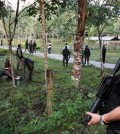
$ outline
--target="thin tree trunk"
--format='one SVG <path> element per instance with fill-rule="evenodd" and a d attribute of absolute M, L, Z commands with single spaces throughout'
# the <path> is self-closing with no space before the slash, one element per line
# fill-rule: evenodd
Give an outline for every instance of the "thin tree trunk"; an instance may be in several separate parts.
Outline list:
<path fill-rule="evenodd" d="M 15 73 L 14 72 L 12 59 L 13 59 L 12 44 L 12 40 L 9 40 L 8 44 L 9 42 L 8 46 L 9 44 L 10 57 L 10 61 L 11 69 L 11 73 L 12 77 L 13 87 L 16 88 L 15 81 L 15 76 L 14 78 Z"/>
<path fill-rule="evenodd" d="M 44 57 L 45 71 L 45 80 L 46 88 L 47 98 L 47 102 L 46 109 L 47 107 L 48 116 L 53 112 L 52 109 L 52 105 L 53 105 L 51 100 L 52 94 L 52 90 L 53 92 L 52 88 L 52 84 L 53 86 L 52 81 L 52 73 L 49 69 L 48 71 L 47 56 L 47 52 L 46 41 L 47 37 L 46 39 L 45 24 L 45 16 L 44 1 L 42 0 L 38 0 L 40 8 L 40 10 L 42 17 L 42 42 L 44 50 Z"/>
<path fill-rule="evenodd" d="M 47 77 L 48 81 L 46 82 L 48 82 L 47 87 L 48 85 L 47 90 L 47 108 L 48 116 L 52 114 L 53 112 L 53 104 L 52 100 L 53 90 L 53 75 L 52 71 L 48 69 L 47 72 Z"/>
<path fill-rule="evenodd" d="M 42 21 L 42 43 L 44 51 L 44 58 L 45 72 L 45 77 L 46 91 L 47 89 L 47 72 L 46 72 L 48 67 L 47 60 L 47 51 L 46 42 L 46 38 L 45 25 L 45 15 L 44 2 L 43 0 L 38 0 L 39 6 L 40 6 L 40 10 Z"/>
<path fill-rule="evenodd" d="M 74 46 L 74 58 L 73 65 L 72 74 L 72 78 L 74 81 L 76 86 L 78 87 L 79 85 L 81 73 L 80 71 L 81 71 L 82 54 L 83 39 L 85 27 L 86 15 L 86 0 L 78 0 L 78 18 L 77 31 L 76 40 Z"/>
<path fill-rule="evenodd" d="M 100 48 L 100 59 L 101 67 L 100 74 L 102 78 L 104 75 L 104 66 L 102 60 L 102 37 L 100 32 L 98 32 L 98 36 Z M 99 30 L 98 29 L 98 31 L 99 31 Z"/>

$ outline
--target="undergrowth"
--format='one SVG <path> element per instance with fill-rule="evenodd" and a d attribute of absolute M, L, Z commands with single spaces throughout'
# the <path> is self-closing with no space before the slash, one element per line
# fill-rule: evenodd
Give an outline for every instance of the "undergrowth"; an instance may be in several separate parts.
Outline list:
<path fill-rule="evenodd" d="M 75 88 L 71 79 L 71 71 L 72 67 L 71 63 L 67 68 L 62 66 L 62 62 L 54 60 L 48 60 L 48 64 L 49 68 L 53 71 L 53 95 L 52 100 L 54 105 L 53 106 L 54 112 L 48 117 L 46 109 L 46 95 L 44 75 L 44 62 L 42 58 L 34 57 L 30 57 L 35 60 L 35 65 L 33 75 L 33 80 L 27 83 L 22 81 L 15 91 L 13 89 L 11 80 L 4 80 L 0 81 L 0 134 L 78 134 L 82 128 L 81 122 L 83 118 L 86 111 L 88 111 L 91 105 L 96 93 L 98 85 L 100 81 L 100 72 L 97 68 L 90 66 L 82 67 L 81 75 L 80 88 Z M 105 129 L 99 126 L 94 126 L 86 128 L 85 134 L 103 134 Z M 3 61 L 0 61 L 1 69 Z M 15 56 L 14 61 L 16 62 Z M 20 74 L 22 72 L 17 72 Z"/>

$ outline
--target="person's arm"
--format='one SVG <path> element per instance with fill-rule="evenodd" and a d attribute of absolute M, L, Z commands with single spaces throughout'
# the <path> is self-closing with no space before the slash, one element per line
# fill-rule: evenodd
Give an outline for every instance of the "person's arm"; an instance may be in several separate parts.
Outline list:
<path fill-rule="evenodd" d="M 102 116 L 102 120 L 106 123 L 108 123 L 112 121 L 116 121 L 120 120 L 120 106 L 114 109 L 110 112 L 103 115 Z M 100 115 L 91 113 L 92 112 L 89 112 L 85 113 L 91 116 L 91 119 L 88 123 L 88 125 L 91 125 L 100 123 Z"/>
<path fill-rule="evenodd" d="M 120 120 L 120 106 L 116 108 L 110 112 L 106 114 L 104 114 L 104 117 L 105 121 L 109 122 L 113 121 L 117 121 Z"/>

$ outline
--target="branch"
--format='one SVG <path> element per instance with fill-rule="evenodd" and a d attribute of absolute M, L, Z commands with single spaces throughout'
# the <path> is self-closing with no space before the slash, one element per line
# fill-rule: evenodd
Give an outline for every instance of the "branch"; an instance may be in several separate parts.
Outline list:
<path fill-rule="evenodd" d="M 5 23 L 4 16 L 2 14 L 2 21 L 3 25 L 7 38 L 8 41 L 8 34 L 7 29 Z"/>
<path fill-rule="evenodd" d="M 26 7 L 19 12 L 21 13 L 18 13 L 18 18 L 20 15 L 20 14 L 28 8 L 30 8 L 33 4 L 37 2 L 37 0 L 36 1 L 27 7 Z M 15 19 L 9 24 L 12 25 L 14 23 Z"/>
<path fill-rule="evenodd" d="M 8 34 L 7 29 L 5 23 L 4 15 L 3 12 L 4 14 L 3 7 L 0 8 L 2 21 L 5 32 L 5 33 L 7 37 L 7 41 L 8 39 Z"/>
<path fill-rule="evenodd" d="M 17 6 L 16 11 L 15 20 L 13 32 L 12 39 L 13 39 L 15 33 L 16 27 L 18 21 L 18 17 L 19 7 L 19 2 L 20 4 L 19 0 L 17 2 Z"/>

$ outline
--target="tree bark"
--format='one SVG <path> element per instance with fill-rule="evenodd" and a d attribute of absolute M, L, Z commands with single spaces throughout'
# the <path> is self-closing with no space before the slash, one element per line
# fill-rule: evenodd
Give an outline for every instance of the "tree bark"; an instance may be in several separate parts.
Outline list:
<path fill-rule="evenodd" d="M 101 33 L 103 32 L 99 33 L 101 32 L 98 32 L 98 36 L 100 47 L 100 58 L 101 68 L 100 73 L 101 79 L 104 75 L 104 66 L 102 60 L 102 38 Z M 99 29 L 98 31 L 100 31 Z"/>
<path fill-rule="evenodd" d="M 47 55 L 46 39 L 45 24 L 45 13 L 44 4 L 44 0 L 38 0 L 40 8 L 40 10 L 42 21 L 42 43 L 44 50 L 44 58 L 45 72 L 45 82 L 46 88 L 47 98 L 47 102 L 46 109 L 47 107 L 48 117 L 52 112 L 52 103 L 51 99 L 52 93 L 52 73 L 49 69 L 48 71 Z"/>
<path fill-rule="evenodd" d="M 53 112 L 53 104 L 52 100 L 53 90 L 53 72 L 52 71 L 48 69 L 47 72 L 47 79 L 48 79 L 47 83 L 48 81 L 47 86 L 47 108 L 48 116 L 52 114 Z"/>
<path fill-rule="evenodd" d="M 72 74 L 72 78 L 74 81 L 76 86 L 78 87 L 79 85 L 81 73 L 80 71 L 81 71 L 82 55 L 82 53 L 83 39 L 85 27 L 86 15 L 86 0 L 78 0 L 78 20 L 77 29 L 76 40 L 74 44 L 74 58 L 73 65 Z"/>
<path fill-rule="evenodd" d="M 47 60 L 47 51 L 46 42 L 46 38 L 45 25 L 45 13 L 44 4 L 44 0 L 38 0 L 39 6 L 40 6 L 40 10 L 42 21 L 42 43 L 44 50 L 44 58 L 45 72 L 45 83 L 47 84 L 47 78 L 46 75 L 47 77 L 46 72 L 48 67 Z M 47 85 L 46 86 L 47 89 Z"/>

